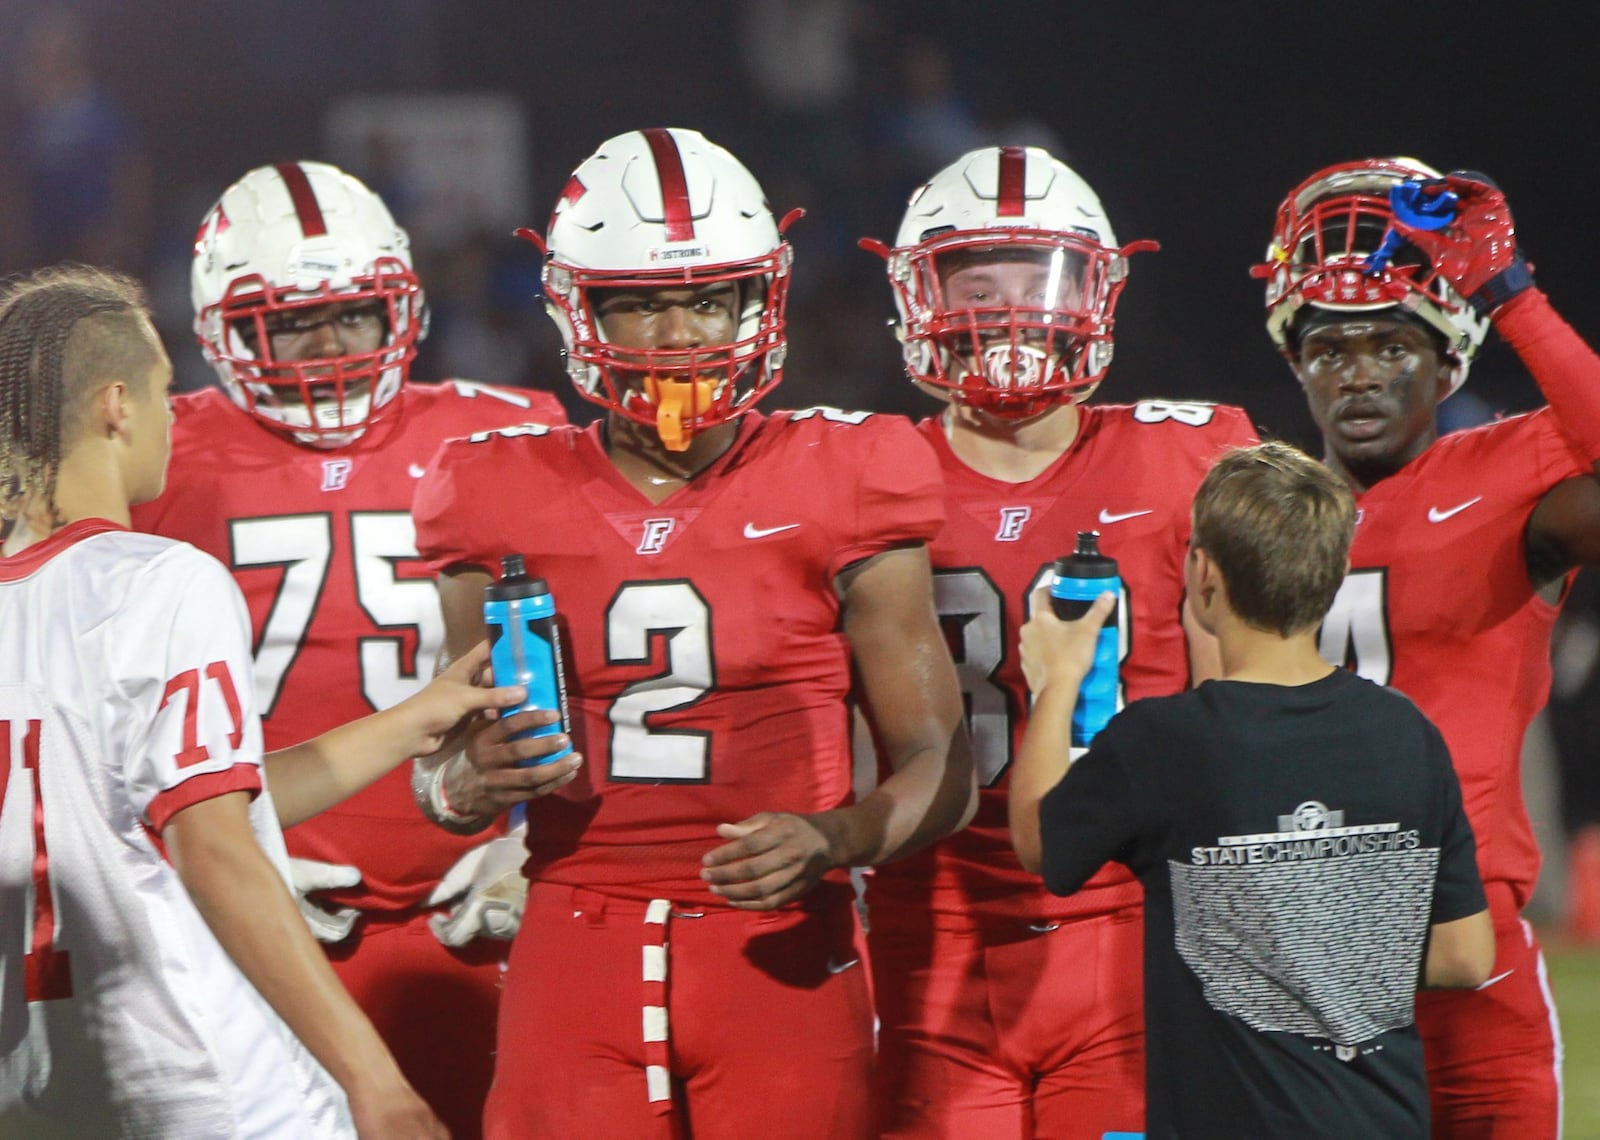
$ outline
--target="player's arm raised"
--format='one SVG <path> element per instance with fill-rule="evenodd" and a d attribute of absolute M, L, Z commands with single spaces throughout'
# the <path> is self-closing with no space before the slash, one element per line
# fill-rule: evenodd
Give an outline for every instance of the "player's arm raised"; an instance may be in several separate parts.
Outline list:
<path fill-rule="evenodd" d="M 925 546 L 915 545 L 887 550 L 846 568 L 836 582 L 843 601 L 845 632 L 850 642 L 861 689 L 894 772 L 858 804 L 807 816 L 764 812 L 739 822 L 719 826 L 718 834 L 731 841 L 707 854 L 702 875 L 714 893 L 743 909 L 771 909 L 804 894 L 832 867 L 874 865 L 897 858 L 965 826 L 976 807 L 976 785 L 957 678 L 932 605 L 931 571 Z"/>
<path fill-rule="evenodd" d="M 1481 313 L 1485 313 L 1533 376 L 1570 442 L 1593 467 L 1593 475 L 1569 479 L 1550 489 L 1536 509 L 1528 525 L 1528 563 L 1534 584 L 1554 592 L 1561 577 L 1575 566 L 1600 566 L 1600 357 L 1555 310 L 1533 280 L 1532 268 L 1519 249 L 1513 217 L 1500 188 L 1489 177 L 1475 171 L 1456 171 L 1421 191 L 1430 195 L 1448 191 L 1458 196 L 1454 221 L 1440 230 L 1417 230 L 1397 220 L 1396 228 L 1424 251 L 1439 271 Z"/>
<path fill-rule="evenodd" d="M 466 833 L 477 832 L 512 805 L 546 794 L 571 781 L 583 761 L 577 752 L 550 764 L 518 768 L 515 763 L 560 750 L 571 742 L 565 734 L 511 741 L 508 737 L 526 729 L 554 723 L 560 718 L 555 710 L 539 710 L 503 719 L 475 716 L 466 726 L 459 750 L 441 749 L 435 755 L 417 759 L 412 786 L 420 808 L 429 819 L 449 830 Z M 470 567 L 441 574 L 439 588 L 446 633 L 446 655 L 452 659 L 471 652 L 487 635 L 483 614 L 483 590 L 493 579 L 488 572 Z"/>
<path fill-rule="evenodd" d="M 245 976 L 346 1092 L 361 1137 L 446 1137 L 446 1131 L 406 1081 L 382 1040 L 332 971 L 327 958 L 310 933 L 276 869 L 258 845 L 247 815 L 248 795 L 238 791 L 203 800 L 175 813 L 162 832 L 172 864 L 207 924 Z"/>

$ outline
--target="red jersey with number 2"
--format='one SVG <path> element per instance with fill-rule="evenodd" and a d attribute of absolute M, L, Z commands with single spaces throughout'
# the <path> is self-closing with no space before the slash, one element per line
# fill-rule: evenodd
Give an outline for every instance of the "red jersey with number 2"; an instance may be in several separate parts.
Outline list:
<path fill-rule="evenodd" d="M 572 735 L 586 762 L 573 784 L 529 804 L 529 878 L 583 886 L 626 897 L 722 906 L 699 879 L 702 855 L 722 843 L 714 827 L 763 811 L 814 812 L 848 804 L 852 793 L 847 700 L 852 674 L 834 579 L 846 566 L 897 545 L 924 542 L 937 533 L 943 517 L 938 467 L 926 443 L 899 417 L 812 409 L 743 418 L 730 451 L 681 490 L 653 505 L 623 477 L 604 450 L 599 429 L 491 433 L 445 446 L 420 488 L 416 506 L 419 548 L 440 569 L 467 566 L 497 571 L 503 554 L 523 553 L 530 574 L 547 579 L 564 633 Z"/>

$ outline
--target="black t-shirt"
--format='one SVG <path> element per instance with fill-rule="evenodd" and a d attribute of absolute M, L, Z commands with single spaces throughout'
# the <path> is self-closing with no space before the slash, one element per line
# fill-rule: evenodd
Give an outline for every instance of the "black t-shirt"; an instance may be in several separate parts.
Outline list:
<path fill-rule="evenodd" d="M 1185 694 L 1136 702 L 1116 717 L 1041 804 L 1044 880 L 1052 892 L 1071 894 L 1108 860 L 1125 863 L 1144 883 L 1148 1130 L 1151 1140 L 1428 1136 L 1428 1097 L 1413 1007 L 1428 927 L 1485 909 L 1473 841 L 1446 746 L 1438 732 L 1405 696 L 1340 670 L 1299 687 L 1211 681 Z"/>

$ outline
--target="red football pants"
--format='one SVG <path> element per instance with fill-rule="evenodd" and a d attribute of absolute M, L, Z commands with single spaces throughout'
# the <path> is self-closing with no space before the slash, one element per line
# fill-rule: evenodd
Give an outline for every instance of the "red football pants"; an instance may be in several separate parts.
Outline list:
<path fill-rule="evenodd" d="M 403 1073 L 449 1129 L 454 1140 L 475 1140 L 482 1135 L 482 1114 L 493 1071 L 493 1050 L 503 964 L 511 946 L 508 942 L 480 939 L 457 951 L 442 946 L 427 925 L 428 913 L 418 913 L 399 923 L 363 918 L 352 941 L 325 947 L 333 969 L 395 1056 Z"/>
<path fill-rule="evenodd" d="M 877 1095 L 884 1140 L 1099 1140 L 1108 1131 L 1142 1132 L 1144 1119 L 1144 1064 L 1142 907 L 1036 930 L 1021 922 L 975 924 L 931 915 L 916 923 L 874 911 L 869 940 L 880 1029 Z"/>
<path fill-rule="evenodd" d="M 1552 1140 L 1560 1134 L 1560 1031 L 1542 952 L 1530 926 L 1520 918 L 1511 890 L 1505 883 L 1488 883 L 1486 889 L 1496 933 L 1496 958 L 1490 980 L 1476 990 L 1438 990 L 1419 992 L 1416 1011 L 1427 1064 L 1433 1120 L 1432 1136 L 1439 1140 Z"/>
<path fill-rule="evenodd" d="M 578 1138 L 589 1140 L 865 1140 L 871 1136 L 872 1012 L 861 939 L 853 908 L 846 901 L 817 911 L 790 910 L 757 914 L 722 908 L 673 908 L 664 923 L 646 921 L 647 905 L 576 888 L 534 883 L 506 977 L 495 1075 L 486 1117 L 486 1134 L 495 1140 Z M 664 1066 L 659 1087 L 652 1089 L 646 1067 Z M 649 951 L 665 942 L 665 970 Z M 664 1023 L 644 1011 L 664 1003 Z"/>

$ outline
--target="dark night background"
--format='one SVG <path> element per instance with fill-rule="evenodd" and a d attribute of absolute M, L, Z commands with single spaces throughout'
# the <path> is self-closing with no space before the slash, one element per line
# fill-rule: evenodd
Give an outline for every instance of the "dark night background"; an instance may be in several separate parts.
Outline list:
<path fill-rule="evenodd" d="M 1599 22 L 1592 5 L 1171 3 L 756 0 L 694 4 L 299 0 L 262 4 L 102 0 L 74 5 L 0 0 L 0 157 L 8 171 L 0 266 L 6 272 L 63 255 L 29 231 L 22 158 L 37 14 L 78 12 L 97 86 L 125 115 L 127 144 L 149 170 L 144 205 L 128 213 L 114 259 L 151 280 L 183 382 L 204 383 L 207 373 L 187 344 L 187 241 L 207 204 L 247 167 L 288 158 L 325 157 L 325 112 L 350 93 L 490 90 L 514 95 L 526 112 L 533 225 L 541 225 L 568 171 L 608 135 L 643 125 L 694 125 L 738 154 L 767 188 L 775 213 L 802 204 L 809 214 L 791 233 L 798 255 L 790 370 L 777 404 L 822 402 L 910 411 L 929 407 L 899 379 L 896 351 L 881 323 L 893 309 L 877 260 L 853 247 L 863 233 L 891 238 L 907 191 L 968 145 L 1045 139 L 1098 190 L 1121 240 L 1155 237 L 1164 250 L 1138 257 L 1119 310 L 1118 355 L 1102 397 L 1185 396 L 1243 403 L 1266 430 L 1311 444 L 1299 395 L 1261 328 L 1261 292 L 1246 270 L 1263 254 L 1276 204 L 1290 187 L 1321 165 L 1366 155 L 1411 154 L 1441 168 L 1478 167 L 1502 182 L 1543 285 L 1563 313 L 1593 341 L 1599 284 L 1587 262 L 1600 248 L 1594 217 L 1600 82 L 1593 54 Z M 465 263 L 458 249 L 418 248 L 419 270 L 436 303 L 437 328 L 416 369 L 427 380 L 457 369 L 446 330 L 477 304 L 501 333 L 527 341 L 521 374 L 475 377 L 566 390 L 552 329 L 528 300 L 536 281 L 532 250 L 500 234 L 484 234 Z M 1482 354 L 1461 400 L 1461 416 L 1527 408 L 1540 400 L 1509 351 L 1494 343 Z M 824 62 L 841 66 L 808 107 L 785 90 L 817 75 L 817 58 L 800 36 L 819 25 L 836 33 Z M 788 21 L 796 50 L 758 53 L 749 47 L 763 20 Z"/>

